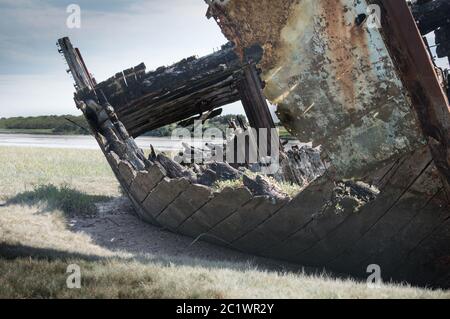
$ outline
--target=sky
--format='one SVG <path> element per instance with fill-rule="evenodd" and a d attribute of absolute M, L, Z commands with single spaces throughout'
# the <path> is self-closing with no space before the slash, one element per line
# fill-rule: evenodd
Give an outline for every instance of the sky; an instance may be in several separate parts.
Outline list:
<path fill-rule="evenodd" d="M 227 42 L 216 23 L 206 18 L 207 5 L 201 0 L 96 0 L 0 0 L 0 117 L 73 114 L 80 114 L 73 102 L 73 79 L 65 72 L 66 66 L 56 47 L 57 38 L 69 36 L 73 44 L 80 49 L 88 68 L 99 83 L 120 71 L 144 62 L 148 71 L 163 65 L 169 65 L 189 56 L 196 55 L 201 56 L 209 54 Z M 81 28 L 68 28 L 66 22 L 71 13 L 66 10 L 70 4 L 78 4 L 81 10 Z M 242 113 L 242 107 L 239 102 L 225 108 L 225 113 Z"/>

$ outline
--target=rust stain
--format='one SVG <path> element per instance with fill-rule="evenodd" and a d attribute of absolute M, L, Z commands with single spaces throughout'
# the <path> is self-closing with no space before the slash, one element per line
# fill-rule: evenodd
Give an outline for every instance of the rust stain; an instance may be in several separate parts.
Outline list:
<path fill-rule="evenodd" d="M 341 87 L 342 92 L 344 96 L 344 102 L 349 106 L 353 106 L 355 102 L 355 92 L 354 83 L 352 75 L 352 71 L 356 65 L 354 57 L 348 49 L 348 41 L 351 41 L 349 29 L 345 22 L 343 8 L 339 1 L 331 0 L 326 0 L 321 2 L 323 9 L 326 25 L 323 31 L 327 38 L 328 44 L 329 56 L 332 60 L 330 64 L 335 67 L 335 73 L 338 77 L 337 79 Z"/>
<path fill-rule="evenodd" d="M 245 49 L 259 44 L 264 50 L 264 55 L 260 65 L 265 70 L 272 68 L 280 57 L 279 51 L 281 44 L 280 34 L 294 7 L 301 0 L 283 0 L 277 1 L 277 6 L 273 6 L 272 0 L 246 1 L 233 1 L 233 0 L 224 5 L 214 4 L 210 6 L 208 14 L 212 16 L 217 22 L 226 38 L 236 44 L 237 48 L 237 53 L 243 58 Z"/>
<path fill-rule="evenodd" d="M 340 1 L 332 0 L 322 0 L 320 3 L 322 7 L 323 16 L 325 23 L 322 32 L 327 39 L 328 45 L 328 55 L 331 60 L 330 64 L 335 68 L 335 72 L 342 96 L 342 101 L 347 108 L 348 106 L 350 112 L 355 111 L 356 96 L 357 94 L 355 86 L 356 79 L 353 74 L 354 70 L 362 65 L 370 71 L 369 51 L 367 40 L 367 34 L 363 25 L 359 26 L 352 22 L 346 21 L 345 14 L 350 10 L 342 5 Z"/>
<path fill-rule="evenodd" d="M 285 127 L 302 141 L 322 145 L 329 155 L 339 174 L 348 177 L 361 176 L 372 170 L 380 168 L 388 162 L 424 144 L 424 139 L 400 81 L 379 30 L 370 28 L 358 20 L 367 11 L 367 2 L 363 0 L 318 0 L 314 1 L 274 0 L 249 1 L 243 0 L 231 0 L 224 6 L 215 6 L 210 10 L 227 38 L 237 44 L 239 52 L 243 57 L 245 49 L 256 44 L 260 45 L 264 51 L 260 66 L 263 71 L 262 76 L 266 83 L 264 91 L 267 98 L 278 105 L 278 115 Z"/>

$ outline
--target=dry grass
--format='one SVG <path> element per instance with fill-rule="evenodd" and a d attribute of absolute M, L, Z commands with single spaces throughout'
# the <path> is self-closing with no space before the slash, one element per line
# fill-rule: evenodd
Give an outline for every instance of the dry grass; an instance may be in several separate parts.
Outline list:
<path fill-rule="evenodd" d="M 157 256 L 137 259 L 121 252 L 113 252 L 96 244 L 86 233 L 74 233 L 68 225 L 70 218 L 60 208 L 65 206 L 51 205 L 43 198 L 32 200 L 26 196 L 23 201 L 0 206 L 0 257 L 0 288 L 0 298 L 70 298 L 74 297 L 95 298 L 310 298 L 450 298 L 450 292 L 428 290 L 387 284 L 378 289 L 369 289 L 364 283 L 321 276 L 314 276 L 301 273 L 284 273 L 264 271 L 254 265 L 222 262 L 213 263 L 207 260 L 166 256 Z M 2 183 L 0 193 L 5 199 L 11 198 L 39 183 L 61 185 L 84 191 L 81 196 L 105 195 L 112 196 L 118 195 L 117 184 L 99 152 L 82 151 L 0 148 L 0 171 Z M 67 271 L 68 264 L 78 264 L 81 268 L 82 288 L 73 290 L 66 288 Z M 56 201 L 67 201 L 66 197 L 55 196 Z M 76 210 L 78 204 L 69 206 Z M 109 183 L 105 189 L 105 180 Z"/>
<path fill-rule="evenodd" d="M 69 185 L 73 188 L 93 195 L 116 196 L 120 194 L 117 182 L 103 155 L 100 151 L 88 150 L 77 150 L 9 147 L 0 147 L 0 200 L 4 200 L 21 192 L 33 190 L 36 185 L 54 184 L 55 185 Z"/>
<path fill-rule="evenodd" d="M 58 210 L 49 210 L 45 207 L 37 205 L 9 205 L 0 208 L 0 244 L 14 245 L 32 248 L 45 249 L 49 249 L 71 253 L 76 253 L 95 256 L 113 256 L 114 254 L 108 250 L 98 246 L 92 242 L 89 236 L 81 233 L 74 233 L 70 231 L 67 225 L 69 222 L 63 212 Z"/>
<path fill-rule="evenodd" d="M 270 183 L 280 190 L 283 193 L 287 195 L 292 198 L 299 194 L 304 187 L 292 183 L 286 182 L 282 182 L 278 181 L 271 177 L 265 176 L 265 178 L 270 181 Z M 213 186 L 213 190 L 218 192 L 223 190 L 226 188 L 233 188 L 233 189 L 237 188 L 244 187 L 243 178 L 239 178 L 241 179 L 222 181 L 217 181 Z M 244 174 L 251 178 L 256 178 L 257 174 L 247 170 Z"/>
<path fill-rule="evenodd" d="M 448 293 L 415 289 L 406 287 L 385 286 L 379 289 L 368 289 L 365 285 L 318 276 L 309 276 L 302 274 L 283 274 L 263 272 L 253 268 L 243 266 L 241 270 L 222 268 L 212 268 L 205 266 L 162 265 L 157 263 L 143 263 L 113 259 L 91 262 L 78 259 L 71 259 L 54 261 L 19 259 L 18 260 L 0 262 L 0 297 L 33 298 L 188 298 L 353 298 L 450 298 Z M 77 264 L 81 269 L 81 289 L 66 289 L 66 269 L 69 264 Z"/>

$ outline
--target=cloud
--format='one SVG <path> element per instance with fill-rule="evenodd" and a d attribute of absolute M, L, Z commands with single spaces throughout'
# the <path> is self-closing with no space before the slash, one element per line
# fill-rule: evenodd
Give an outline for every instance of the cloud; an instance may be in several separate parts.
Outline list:
<path fill-rule="evenodd" d="M 61 76 L 47 75 L 0 75 L 0 117 L 25 116 L 50 115 L 53 114 L 77 114 L 77 110 L 74 103 L 71 99 L 73 95 L 73 87 L 64 74 L 59 75 Z"/>
<path fill-rule="evenodd" d="M 65 66 L 62 59 L 56 50 L 55 44 L 57 39 L 64 36 L 70 36 L 74 44 L 79 47 L 91 72 L 101 81 L 126 68 L 145 62 L 148 70 L 173 63 L 191 55 L 207 55 L 226 41 L 215 22 L 205 19 L 206 6 L 202 0 L 174 0 L 170 1 L 150 0 L 103 0 L 97 1 L 81 0 L 0 0 L 0 116 L 38 114 L 40 110 L 44 113 L 65 113 L 74 112 L 72 97 L 72 80 L 64 71 Z M 81 8 L 81 29 L 70 29 L 66 27 L 67 5 L 73 3 L 79 4 Z"/>

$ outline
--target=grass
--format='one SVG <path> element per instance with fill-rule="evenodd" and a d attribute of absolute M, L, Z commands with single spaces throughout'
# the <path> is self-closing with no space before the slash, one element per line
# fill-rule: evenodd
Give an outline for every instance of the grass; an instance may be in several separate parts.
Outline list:
<path fill-rule="evenodd" d="M 33 256 L 33 250 L 47 250 L 51 251 L 45 256 L 49 258 L 53 258 L 56 252 L 62 252 L 89 256 L 108 257 L 114 256 L 114 253 L 93 243 L 89 236 L 81 233 L 73 233 L 68 226 L 69 221 L 66 215 L 61 210 L 48 210 L 39 205 L 11 205 L 0 207 L 0 255 L 7 257 L 22 256 L 23 254 Z M 12 247 L 22 247 L 20 254 L 16 248 L 14 253 L 9 253 L 5 256 L 5 245 Z M 9 280 L 16 280 L 12 276 Z M 0 263 L 5 262 L 1 258 Z M 50 272 L 47 276 L 51 276 Z"/>
<path fill-rule="evenodd" d="M 403 285 L 385 284 L 378 289 L 369 289 L 364 282 L 335 278 L 325 275 L 313 275 L 300 272 L 284 272 L 268 271 L 250 263 L 213 262 L 203 259 L 162 255 L 137 257 L 125 252 L 110 250 L 93 241 L 89 234 L 71 231 L 67 214 L 83 214 L 91 209 L 96 202 L 108 196 L 118 196 L 117 184 L 100 152 L 84 151 L 0 148 L 0 194 L 7 201 L 0 205 L 0 298 L 227 298 L 450 298 L 450 292 L 410 287 Z M 82 289 L 67 289 L 67 266 L 76 263 L 81 269 Z"/>
<path fill-rule="evenodd" d="M 74 189 L 91 195 L 114 196 L 120 196 L 118 183 L 107 162 L 103 155 L 100 151 L 90 150 L 78 150 L 8 147 L 0 147 L 0 200 L 4 200 L 23 192 L 34 190 L 36 186 L 50 184 L 57 186 L 67 185 Z"/>
<path fill-rule="evenodd" d="M 271 184 L 277 188 L 283 193 L 287 195 L 291 198 L 294 198 L 304 187 L 292 183 L 286 182 L 282 182 L 278 181 L 271 177 L 264 177 L 269 180 Z M 237 188 L 244 187 L 243 178 L 238 179 L 222 181 L 218 181 L 214 183 L 213 188 L 214 191 L 219 192 L 226 188 L 231 188 L 235 189 Z M 257 174 L 247 170 L 244 174 L 251 178 L 255 178 Z"/>
<path fill-rule="evenodd" d="M 397 286 L 385 286 L 379 289 L 370 289 L 351 280 L 340 281 L 324 276 L 311 276 L 300 273 L 296 274 L 271 273 L 258 270 L 251 266 L 241 265 L 241 269 L 218 268 L 203 266 L 164 265 L 157 263 L 148 264 L 135 261 L 127 261 L 115 259 L 109 259 L 92 262 L 79 259 L 72 259 L 51 261 L 22 259 L 0 263 L 0 273 L 6 274 L 0 278 L 0 297 L 31 298 L 185 298 L 193 299 L 200 298 L 346 298 L 448 298 L 449 294 L 441 291 L 429 291 Z M 81 272 L 81 289 L 67 289 L 66 284 L 67 275 L 66 271 L 69 264 L 79 265 Z M 7 280 L 12 277 L 19 279 L 16 281 Z"/>

